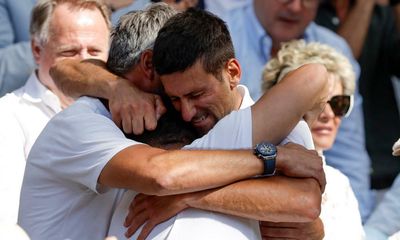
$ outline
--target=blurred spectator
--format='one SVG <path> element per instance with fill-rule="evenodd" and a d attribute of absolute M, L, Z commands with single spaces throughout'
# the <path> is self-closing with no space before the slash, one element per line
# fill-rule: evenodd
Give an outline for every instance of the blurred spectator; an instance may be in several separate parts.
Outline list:
<path fill-rule="evenodd" d="M 221 17 L 232 9 L 248 4 L 252 0 L 126 0 L 122 1 L 116 5 L 114 0 L 106 0 L 107 4 L 109 4 L 113 11 L 112 18 L 112 22 L 115 26 L 120 17 L 130 11 L 144 9 L 149 3 L 154 2 L 164 2 L 173 6 L 177 11 L 183 11 L 190 7 L 195 7 L 207 10 Z"/>
<path fill-rule="evenodd" d="M 322 113 L 308 112 L 304 117 L 308 124 L 311 128 L 312 138 L 309 136 L 311 146 L 314 141 L 315 149 L 323 156 L 322 152 L 332 147 L 342 118 L 350 113 L 352 103 L 351 98 L 355 88 L 355 75 L 351 65 L 347 58 L 331 47 L 326 45 L 314 42 L 306 44 L 303 40 L 285 42 L 276 57 L 271 59 L 267 64 L 263 72 L 263 89 L 267 90 L 278 82 L 291 71 L 304 64 L 311 63 L 318 63 L 324 65 L 329 75 L 331 87 L 330 88 L 330 100 L 324 109 Z M 353 240 L 359 239 L 363 239 L 364 236 L 358 204 L 349 182 L 348 178 L 335 168 L 325 165 L 324 168 L 327 180 L 325 191 L 322 196 L 321 211 L 320 217 L 323 223 L 325 235 L 324 240 L 350 239 Z M 310 134 L 307 128 L 307 132 L 303 134 L 303 138 Z M 290 134 L 288 141 L 296 142 L 296 139 L 290 139 Z M 269 228 L 264 228 L 268 237 Z M 280 226 L 277 224 L 273 224 L 275 229 Z M 315 239 L 310 236 L 303 237 L 309 239 Z M 302 232 L 307 229 L 302 225 Z M 289 235 L 279 236 L 280 237 L 289 237 Z"/>
<path fill-rule="evenodd" d="M 183 11 L 190 7 L 194 7 L 198 6 L 199 2 L 198 0 L 127 0 L 121 1 L 125 4 L 121 4 L 115 5 L 116 0 L 106 0 L 106 2 L 110 5 L 112 10 L 113 10 L 112 18 L 111 18 L 113 25 L 116 25 L 120 17 L 125 14 L 131 11 L 136 10 L 140 10 L 144 9 L 148 5 L 153 2 L 164 2 L 172 6 L 177 10 L 179 11 Z"/>
<path fill-rule="evenodd" d="M 32 52 L 39 69 L 32 73 L 26 84 L 21 88 L 10 93 L 0 99 L 0 109 L 1 113 L 0 124 L 0 191 L 2 195 L 2 203 L 0 207 L 0 221 L 17 223 L 20 190 L 24 172 L 26 160 L 31 148 L 37 137 L 49 120 L 53 116 L 71 103 L 72 99 L 64 96 L 55 85 L 49 74 L 49 68 L 56 62 L 66 58 L 80 59 L 85 58 L 94 58 L 106 60 L 108 52 L 110 21 L 107 7 L 99 0 L 41 0 L 35 7 L 32 14 L 32 20 L 30 26 Z"/>
<path fill-rule="evenodd" d="M 31 11 L 37 1 L 38 0 L 0 0 L 0 85 L 0 97 L 24 85 L 32 72 L 36 66 L 31 50 L 29 30 L 29 26 Z M 115 10 L 112 15 L 112 20 L 116 23 L 121 15 L 129 11 L 141 9 L 149 0 L 105 0 L 106 4 L 113 10 Z"/>
<path fill-rule="evenodd" d="M 25 83 L 35 66 L 34 60 L 30 48 L 29 27 L 30 13 L 36 1 L 37 0 L 0 0 L 0 80 L 0 97 L 7 93 L 12 91 L 20 87 Z"/>
<path fill-rule="evenodd" d="M 344 54 L 350 61 L 357 76 L 359 76 L 359 66 L 345 40 L 333 32 L 323 27 L 319 26 L 313 22 L 317 12 L 319 0 L 254 0 L 248 4 L 233 9 L 223 16 L 229 26 L 235 48 L 236 55 L 242 66 L 242 83 L 248 87 L 252 98 L 259 99 L 261 92 L 261 72 L 266 62 L 278 52 L 281 42 L 302 38 L 308 42 L 313 41 L 327 44 Z M 369 173 L 370 169 L 370 160 L 365 147 L 365 142 L 361 96 L 356 88 L 354 96 L 355 102 L 353 110 L 349 117 L 343 120 L 333 147 L 325 153 L 327 163 L 343 172 L 349 179 L 354 192 L 357 198 L 362 216 L 368 215 L 372 206 L 371 202 Z M 354 156 L 358 157 L 354 161 Z"/>
<path fill-rule="evenodd" d="M 364 227 L 366 234 L 367 240 L 380 240 L 386 239 L 390 236 L 396 233 L 400 232 L 400 174 L 399 174 L 390 189 L 386 193 L 382 201 L 378 205 L 369 218 L 366 223 Z"/>
<path fill-rule="evenodd" d="M 391 79 L 393 75 L 400 77 L 400 41 L 398 31 L 400 24 L 396 25 L 396 19 L 400 21 L 400 5 L 398 0 L 391 0 L 392 6 L 385 4 L 385 0 L 326 0 L 320 7 L 317 19 L 318 23 L 335 31 L 346 39 L 358 60 L 361 67 L 361 73 L 359 85 L 360 92 L 363 97 L 363 105 L 365 124 L 366 146 L 372 161 L 372 175 L 371 180 L 372 188 L 380 189 L 389 188 L 400 169 L 400 162 L 390 155 L 391 144 L 397 139 L 400 129 L 400 116 Z"/>
<path fill-rule="evenodd" d="M 371 215 L 364 227 L 366 234 L 367 240 L 380 240 L 387 239 L 389 235 L 393 235 L 388 239 L 391 240 L 400 239 L 400 201 L 399 203 L 400 195 L 400 175 L 399 173 L 390 189 L 385 195 L 383 199 Z M 400 157 L 400 138 L 393 146 L 393 156 Z"/>

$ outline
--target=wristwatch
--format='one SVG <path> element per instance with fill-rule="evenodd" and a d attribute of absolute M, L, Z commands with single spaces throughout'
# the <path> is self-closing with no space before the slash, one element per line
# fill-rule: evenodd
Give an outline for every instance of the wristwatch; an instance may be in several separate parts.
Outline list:
<path fill-rule="evenodd" d="M 271 176 L 275 174 L 276 168 L 276 163 L 277 149 L 275 145 L 271 143 L 267 142 L 262 142 L 258 144 L 257 144 L 254 149 L 254 153 L 257 157 L 263 161 L 264 167 L 264 171 L 262 175 L 259 176 Z"/>

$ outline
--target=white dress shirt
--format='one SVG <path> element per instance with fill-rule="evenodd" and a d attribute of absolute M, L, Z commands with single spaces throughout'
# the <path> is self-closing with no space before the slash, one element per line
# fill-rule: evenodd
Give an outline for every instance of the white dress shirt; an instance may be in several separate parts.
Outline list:
<path fill-rule="evenodd" d="M 22 87 L 8 94 L 0 99 L 0 110 L 1 114 L 0 123 L 0 188 L 2 203 L 0 206 L 0 222 L 4 222 L 17 223 L 20 191 L 25 167 L 26 160 L 33 144 L 40 133 L 51 117 L 61 110 L 60 103 L 58 97 L 45 87 L 37 78 L 35 73 L 32 73 L 26 84 Z"/>

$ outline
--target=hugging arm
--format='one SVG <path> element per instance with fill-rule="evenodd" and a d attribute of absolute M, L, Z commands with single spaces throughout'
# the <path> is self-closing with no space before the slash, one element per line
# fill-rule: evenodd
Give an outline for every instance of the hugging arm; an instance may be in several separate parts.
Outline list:
<path fill-rule="evenodd" d="M 75 98 L 86 95 L 87 96 L 103 98 L 109 100 L 109 105 L 113 120 L 117 125 L 127 133 L 141 134 L 145 129 L 152 130 L 156 129 L 158 119 L 166 110 L 159 95 L 147 93 L 140 90 L 127 80 L 112 73 L 106 69 L 106 65 L 103 61 L 94 59 L 79 60 L 73 59 L 65 59 L 55 64 L 50 70 L 50 74 L 59 89 L 65 94 Z"/>
<path fill-rule="evenodd" d="M 284 79 L 277 84 L 265 94 L 251 107 L 252 113 L 252 126 L 253 146 L 261 141 L 267 140 L 275 144 L 280 143 L 292 130 L 304 115 L 307 111 L 315 111 L 319 113 L 322 111 L 328 99 L 329 84 L 328 83 L 328 75 L 324 66 L 319 64 L 306 64 L 286 75 Z"/>
<path fill-rule="evenodd" d="M 138 144 L 124 149 L 115 155 L 104 167 L 99 177 L 99 183 L 105 186 L 117 188 L 125 188 L 152 195 L 168 195 L 199 191 L 212 188 L 223 186 L 236 181 L 249 178 L 262 173 L 263 169 L 263 163 L 249 150 L 178 150 L 168 151 L 148 146 L 149 145 Z"/>
<path fill-rule="evenodd" d="M 168 219 L 183 210 L 190 207 L 211 211 L 234 215 L 258 220 L 278 222 L 284 221 L 291 222 L 311 222 L 319 217 L 321 196 L 319 186 L 313 179 L 298 179 L 281 176 L 276 176 L 269 178 L 248 180 L 237 182 L 221 188 L 209 190 L 193 193 L 160 197 L 143 195 L 138 195 L 131 204 L 129 213 L 125 220 L 125 226 L 128 228 L 126 236 L 131 237 L 139 227 L 146 222 L 138 239 L 145 239 L 146 237 L 156 225 Z"/>

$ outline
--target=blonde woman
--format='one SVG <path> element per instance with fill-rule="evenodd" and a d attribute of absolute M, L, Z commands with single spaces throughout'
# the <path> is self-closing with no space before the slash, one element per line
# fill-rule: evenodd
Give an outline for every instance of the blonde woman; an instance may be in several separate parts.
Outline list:
<path fill-rule="evenodd" d="M 330 99 L 321 113 L 311 112 L 307 113 L 303 118 L 311 129 L 299 129 L 295 128 L 285 141 L 302 143 L 308 148 L 315 148 L 323 157 L 323 151 L 330 148 L 333 144 L 342 118 L 350 113 L 352 104 L 352 97 L 355 87 L 355 76 L 350 63 L 347 58 L 332 48 L 326 45 L 318 43 L 306 43 L 302 40 L 298 40 L 283 44 L 276 57 L 270 60 L 265 67 L 263 73 L 263 90 L 267 91 L 280 81 L 282 78 L 293 70 L 307 63 L 318 63 L 324 65 L 329 74 L 330 94 Z M 324 169 L 326 175 L 327 183 L 326 187 L 322 200 L 321 213 L 320 217 L 324 226 L 325 235 L 324 239 L 363 239 L 364 236 L 358 204 L 349 182 L 348 178 L 339 171 L 325 164 Z M 261 224 L 263 236 L 268 237 L 273 230 L 268 224 Z"/>

